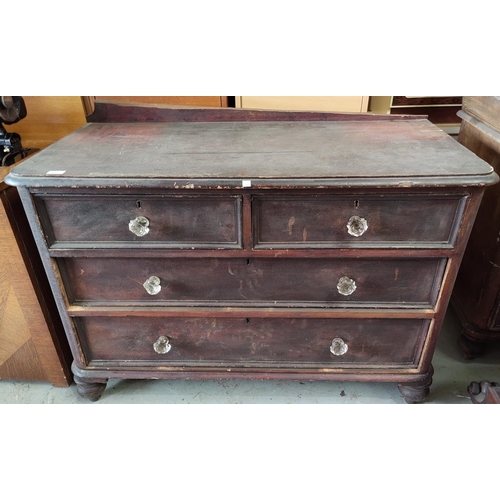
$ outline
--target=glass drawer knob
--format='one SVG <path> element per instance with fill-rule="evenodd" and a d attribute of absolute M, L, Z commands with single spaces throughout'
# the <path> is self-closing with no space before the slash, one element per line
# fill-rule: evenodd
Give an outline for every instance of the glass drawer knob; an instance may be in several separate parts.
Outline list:
<path fill-rule="evenodd" d="M 358 237 L 365 233 L 368 228 L 368 224 L 366 219 L 356 216 L 352 216 L 349 220 L 347 224 L 348 233 L 353 236 Z"/>
<path fill-rule="evenodd" d="M 354 280 L 346 276 L 342 276 L 339 280 L 337 284 L 337 288 L 339 293 L 345 296 L 351 295 L 356 289 L 356 284 Z"/>
<path fill-rule="evenodd" d="M 153 347 L 155 351 L 159 354 L 164 354 L 168 353 L 171 349 L 172 346 L 171 346 L 169 337 L 165 336 L 160 336 L 154 344 Z"/>
<path fill-rule="evenodd" d="M 330 347 L 330 352 L 335 355 L 338 356 L 344 355 L 347 352 L 348 348 L 347 344 L 340 338 L 336 338 L 332 340 L 332 343 Z"/>
<path fill-rule="evenodd" d="M 160 278 L 156 276 L 150 276 L 143 284 L 143 286 L 149 295 L 155 295 L 160 292 L 162 288 L 160 282 Z"/>
<path fill-rule="evenodd" d="M 149 233 L 149 227 L 150 221 L 145 217 L 139 216 L 129 222 L 129 230 L 137 236 L 142 237 Z"/>

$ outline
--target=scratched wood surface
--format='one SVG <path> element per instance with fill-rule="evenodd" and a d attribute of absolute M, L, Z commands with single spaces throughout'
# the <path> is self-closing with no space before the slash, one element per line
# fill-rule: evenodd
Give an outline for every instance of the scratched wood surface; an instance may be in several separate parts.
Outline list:
<path fill-rule="evenodd" d="M 464 198 L 456 195 L 420 195 L 408 192 L 405 196 L 387 194 L 375 196 L 364 195 L 338 196 L 330 196 L 326 194 L 316 194 L 312 196 L 286 196 L 258 195 L 253 198 L 255 241 L 256 248 L 308 248 L 335 246 L 349 247 L 380 246 L 421 246 L 429 243 L 435 246 L 450 246 L 454 243 L 456 223 L 461 218 Z M 351 216 L 363 217 L 367 222 L 368 228 L 362 236 L 354 238 L 346 231 L 346 225 Z"/>
<path fill-rule="evenodd" d="M 152 196 L 146 193 L 139 193 L 135 196 L 121 196 L 117 194 L 105 197 L 97 192 L 92 196 L 73 196 L 65 194 L 35 197 L 36 203 L 42 216 L 42 223 L 50 245 L 59 242 L 103 242 L 158 243 L 171 247 L 187 246 L 191 244 L 198 245 L 231 248 L 241 247 L 241 196 L 182 196 L 174 195 Z M 139 216 L 147 218 L 150 222 L 149 231 L 146 237 L 138 237 L 129 230 L 129 221 Z"/>
<path fill-rule="evenodd" d="M 303 259 L 186 258 L 166 259 L 74 258 L 59 260 L 60 267 L 64 272 L 68 294 L 76 302 L 87 302 L 91 305 L 115 304 L 122 305 L 191 305 L 210 304 L 221 307 L 230 305 L 247 306 L 280 306 L 293 304 L 299 307 L 308 307 L 321 305 L 325 307 L 343 306 L 374 307 L 433 307 L 446 260 L 439 259 Z M 342 295 L 337 288 L 337 284 L 344 275 L 356 281 L 356 290 L 350 295 Z M 143 285 L 150 276 L 158 277 L 163 288 L 155 295 L 149 295 Z"/>
<path fill-rule="evenodd" d="M 47 150 L 8 179 L 18 185 L 64 322 L 75 359 L 73 368 L 81 394 L 96 396 L 109 378 L 217 377 L 284 378 L 391 381 L 407 386 L 403 393 L 409 401 L 420 401 L 427 395 L 432 373 L 431 360 L 458 268 L 485 185 L 499 181 L 489 165 L 425 120 L 382 119 L 340 116 L 338 121 L 220 121 L 208 122 L 209 114 L 197 112 L 206 121 L 88 125 Z M 83 196 L 99 205 L 99 195 L 128 196 L 132 206 L 141 195 L 177 196 L 241 197 L 241 248 L 163 248 L 140 241 L 69 241 L 48 247 L 43 228 L 54 226 L 53 215 L 33 203 L 33 195 Z M 374 222 L 368 228 L 379 233 L 381 246 L 353 247 L 348 239 L 333 246 L 292 248 L 296 241 L 331 241 L 331 223 L 347 232 L 346 210 L 339 216 L 338 194 L 354 212 L 373 202 Z M 327 295 L 336 288 L 337 272 L 357 278 L 360 293 L 342 303 Z M 158 269 L 173 302 L 167 303 L 145 296 L 141 284 Z M 330 204 L 312 203 L 306 208 L 273 205 L 278 194 L 291 198 L 329 199 Z M 161 334 L 172 338 L 171 357 L 159 357 L 152 346 Z M 345 339 L 350 349 L 339 359 L 329 351 L 334 335 Z M 86 228 L 102 221 L 93 214 L 85 213 L 76 223 Z M 390 204 L 392 195 L 429 207 L 421 210 L 405 202 Z M 249 299 L 232 308 L 223 301 L 234 301 L 241 290 Z M 258 202 L 268 196 L 271 201 L 256 217 Z M 130 214 L 122 213 L 119 220 L 126 232 Z M 282 239 L 282 248 L 271 248 L 275 238 Z M 221 223 L 217 210 L 210 211 L 214 221 Z M 271 247 L 258 249 L 258 237 Z M 101 213 L 114 217 L 104 203 Z M 408 307 L 413 300 L 421 301 L 419 307 Z M 394 233 L 410 247 L 393 240 Z M 428 242 L 418 231 L 431 234 Z"/>
<path fill-rule="evenodd" d="M 286 178 L 290 179 L 313 178 L 397 178 L 395 183 L 414 177 L 428 177 L 438 183 L 442 176 L 453 177 L 484 176 L 484 182 L 490 182 L 491 166 L 479 159 L 447 134 L 425 120 L 399 121 L 375 121 L 304 122 L 202 123 L 168 123 L 88 124 L 26 161 L 15 170 L 13 182 L 23 182 L 21 177 L 56 177 L 59 182 L 72 178 L 109 178 L 230 179 Z M 60 171 L 55 175 L 46 173 Z"/>
<path fill-rule="evenodd" d="M 298 369 L 309 366 L 330 368 L 356 366 L 389 366 L 414 365 L 427 329 L 428 321 L 419 319 L 372 319 L 361 322 L 356 319 L 300 319 L 252 318 L 248 321 L 244 318 L 168 318 L 110 318 L 89 317 L 78 319 L 78 328 L 87 357 L 91 361 L 106 360 L 110 366 L 118 366 L 121 360 L 150 361 L 166 366 L 182 366 L 210 364 L 229 366 L 280 366 Z M 348 352 L 343 356 L 332 356 L 329 348 L 335 337 L 341 337 L 348 346 Z M 172 348 L 166 355 L 157 354 L 152 346 L 160 336 L 169 336 Z"/>

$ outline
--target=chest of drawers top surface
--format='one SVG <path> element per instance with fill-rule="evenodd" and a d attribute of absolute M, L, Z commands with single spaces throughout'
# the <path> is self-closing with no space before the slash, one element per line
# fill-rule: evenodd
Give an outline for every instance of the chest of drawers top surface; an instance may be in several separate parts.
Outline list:
<path fill-rule="evenodd" d="M 427 120 L 406 120 L 307 122 L 165 123 L 88 124 L 38 154 L 15 170 L 8 180 L 10 184 L 24 185 L 29 184 L 62 186 L 85 185 L 86 180 L 102 179 L 101 186 L 109 186 L 112 179 L 127 179 L 130 185 L 138 185 L 150 179 L 170 180 L 175 188 L 241 187 L 243 178 L 250 180 L 253 187 L 309 186 L 312 180 L 319 185 L 330 186 L 376 182 L 381 186 L 397 186 L 405 179 L 413 185 L 435 185 L 443 182 L 472 185 L 495 182 L 496 176 L 492 168 Z"/>

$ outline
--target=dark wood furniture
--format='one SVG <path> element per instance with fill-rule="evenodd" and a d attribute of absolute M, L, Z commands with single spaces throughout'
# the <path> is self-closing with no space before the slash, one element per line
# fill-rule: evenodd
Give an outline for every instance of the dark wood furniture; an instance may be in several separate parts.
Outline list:
<path fill-rule="evenodd" d="M 154 110 L 149 117 L 129 109 L 127 120 L 162 120 L 166 123 L 90 123 L 15 169 L 7 181 L 18 187 L 56 298 L 75 358 L 73 370 L 80 395 L 98 400 L 109 378 L 249 378 L 397 382 L 407 402 L 423 401 L 432 382 L 432 356 L 457 272 L 485 185 L 499 181 L 492 168 L 424 118 L 319 113 L 255 112 L 236 110 Z M 96 111 L 94 118 L 125 119 L 126 108 L 109 106 Z"/>
<path fill-rule="evenodd" d="M 460 120 L 457 116 L 457 112 L 462 108 L 462 96 L 371 96 L 369 108 L 374 113 L 402 114 L 411 115 L 415 114 L 420 115 L 426 115 L 429 121 L 437 125 L 448 133 L 455 135 L 459 132 Z"/>
<path fill-rule="evenodd" d="M 463 259 L 453 292 L 452 304 L 462 325 L 462 334 L 460 338 L 460 346 L 466 359 L 472 359 L 484 353 L 488 341 L 500 340 L 500 191 L 499 184 L 486 189 Z M 492 166 L 497 173 L 500 171 L 500 97 L 464 97 L 463 111 L 458 114 L 462 120 L 458 141 Z"/>
<path fill-rule="evenodd" d="M 500 404 L 500 386 L 493 382 L 485 381 L 477 382 L 473 381 L 468 387 L 468 392 L 471 398 L 472 403 L 477 404 Z"/>
<path fill-rule="evenodd" d="M 391 113 L 398 114 L 424 114 L 428 116 L 429 121 L 435 124 L 445 125 L 454 125 L 459 126 L 460 121 L 457 117 L 457 112 L 461 109 L 463 97 L 459 96 L 441 96 L 437 97 L 427 96 L 392 96 Z"/>
<path fill-rule="evenodd" d="M 72 359 L 66 337 L 45 272 L 20 200 L 16 189 L 4 184 L 4 178 L 10 171 L 12 167 L 0 169 L 0 230 L 2 243 L 0 247 L 0 379 L 22 381 L 47 381 L 59 387 L 69 386 L 71 379 L 70 367 Z"/>

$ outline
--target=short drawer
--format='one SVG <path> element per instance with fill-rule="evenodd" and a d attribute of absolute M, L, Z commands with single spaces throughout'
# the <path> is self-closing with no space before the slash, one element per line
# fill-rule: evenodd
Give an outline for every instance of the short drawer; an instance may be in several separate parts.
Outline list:
<path fill-rule="evenodd" d="M 213 365 L 231 367 L 328 368 L 343 367 L 417 366 L 429 324 L 427 319 L 336 319 L 232 318 L 210 318 L 82 317 L 75 320 L 82 347 L 89 364 L 104 364 L 111 365 L 126 361 L 126 365 L 156 364 L 162 366 L 202 366 Z"/>
<path fill-rule="evenodd" d="M 70 301 L 74 303 L 122 303 L 126 305 L 160 303 L 172 305 L 254 305 L 258 306 L 291 305 L 298 307 L 316 306 L 321 307 L 432 307 L 435 303 L 447 259 L 363 259 L 285 258 L 279 259 L 257 258 L 156 258 L 140 259 L 118 258 L 70 258 L 58 260 L 61 272 Z"/>
<path fill-rule="evenodd" d="M 388 248 L 392 247 L 435 248 L 452 248 L 455 243 L 465 204 L 466 196 L 450 195 L 426 195 L 409 194 L 405 195 L 365 195 L 355 196 L 347 195 L 337 196 L 323 195 L 301 196 L 254 196 L 252 201 L 254 225 L 254 247 L 258 249 L 279 248 L 328 248 L 357 247 Z"/>
<path fill-rule="evenodd" d="M 35 200 L 49 247 L 123 247 L 138 246 L 147 247 L 158 246 L 170 248 L 241 248 L 241 196 L 145 196 L 93 195 L 36 195 Z"/>

